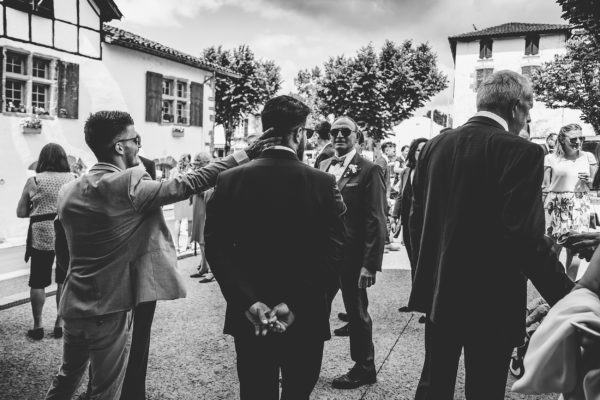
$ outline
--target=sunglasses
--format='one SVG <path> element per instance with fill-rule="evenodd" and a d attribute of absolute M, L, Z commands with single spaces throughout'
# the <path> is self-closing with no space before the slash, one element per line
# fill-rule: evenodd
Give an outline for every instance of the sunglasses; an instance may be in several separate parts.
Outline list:
<path fill-rule="evenodd" d="M 583 143 L 585 140 L 585 138 L 583 137 L 576 137 L 574 138 L 570 138 L 569 141 L 571 145 L 578 145 L 579 143 Z"/>
<path fill-rule="evenodd" d="M 333 138 L 337 137 L 339 133 L 341 133 L 343 137 L 347 138 L 348 137 L 355 131 L 348 128 L 334 128 L 336 129 L 331 129 L 330 132 L 331 137 Z"/>
<path fill-rule="evenodd" d="M 125 139 L 116 141 L 115 144 L 121 142 L 134 141 L 138 148 L 141 148 L 142 145 L 141 140 L 141 136 L 137 135 L 133 138 Z"/>

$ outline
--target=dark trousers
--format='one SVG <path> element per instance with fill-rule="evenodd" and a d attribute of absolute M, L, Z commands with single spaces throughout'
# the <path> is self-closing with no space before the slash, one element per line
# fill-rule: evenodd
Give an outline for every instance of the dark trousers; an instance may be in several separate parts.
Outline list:
<path fill-rule="evenodd" d="M 121 396 L 120 400 L 145 400 L 146 378 L 152 324 L 156 306 L 156 301 L 139 303 L 134 309 L 133 320 L 133 328 L 130 354 Z"/>
<path fill-rule="evenodd" d="M 265 336 L 235 336 L 235 345 L 237 356 L 237 368 L 240 385 L 240 400 L 279 400 L 279 377 L 281 371 L 282 385 L 281 400 L 309 400 L 310 396 L 319 377 L 323 353 L 324 341 L 315 339 L 311 340 L 300 337 L 295 337 L 270 333 Z"/>
<path fill-rule="evenodd" d="M 409 259 L 411 270 L 411 276 L 413 283 L 416 269 L 416 264 L 413 260 L 411 239 L 410 238 L 410 233 L 407 225 L 402 225 L 402 232 L 404 245 Z"/>
<path fill-rule="evenodd" d="M 419 384 L 416 391 L 415 400 L 450 400 L 454 399 L 455 384 L 461 352 L 464 348 L 465 378 L 465 398 L 470 399 L 503 400 L 505 396 L 505 390 L 509 363 L 513 348 L 506 339 L 501 338 L 492 332 L 484 333 L 480 330 L 472 335 L 454 333 L 451 328 L 442 329 L 428 319 L 425 328 L 425 360 Z"/>
<path fill-rule="evenodd" d="M 368 369 L 374 368 L 374 347 L 372 339 L 372 321 L 368 311 L 368 301 L 367 290 L 358 288 L 360 269 L 353 265 L 351 270 L 346 270 L 342 272 L 340 280 L 343 300 L 349 320 L 351 359 L 355 362 Z"/>

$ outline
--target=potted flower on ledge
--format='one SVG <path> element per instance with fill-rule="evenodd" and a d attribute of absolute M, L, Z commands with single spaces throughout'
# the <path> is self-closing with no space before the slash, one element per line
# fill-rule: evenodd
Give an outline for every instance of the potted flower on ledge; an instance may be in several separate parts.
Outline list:
<path fill-rule="evenodd" d="M 172 129 L 172 136 L 175 137 L 183 137 L 185 132 L 184 127 L 180 126 L 173 126 Z"/>
<path fill-rule="evenodd" d="M 40 134 L 42 129 L 42 122 L 35 114 L 22 120 L 20 124 L 22 128 L 22 134 Z"/>

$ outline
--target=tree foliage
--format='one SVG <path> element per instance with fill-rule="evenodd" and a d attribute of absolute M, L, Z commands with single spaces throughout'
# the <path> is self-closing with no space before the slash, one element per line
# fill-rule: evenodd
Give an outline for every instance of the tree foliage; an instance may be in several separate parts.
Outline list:
<path fill-rule="evenodd" d="M 567 53 L 563 55 L 556 55 L 553 61 L 545 63 L 532 75 L 534 90 L 538 100 L 542 101 L 550 108 L 572 108 L 582 111 L 582 120 L 592 125 L 597 135 L 600 133 L 600 60 L 597 53 L 589 50 L 593 47 L 593 39 L 587 34 L 576 34 L 567 41 Z"/>
<path fill-rule="evenodd" d="M 338 56 L 330 58 L 324 65 L 322 72 L 318 69 L 300 71 L 295 81 L 298 91 L 308 98 L 314 98 L 314 106 L 322 116 L 332 114 L 336 116 L 347 115 L 352 117 L 360 124 L 367 135 L 379 141 L 390 134 L 393 126 L 408 118 L 430 98 L 447 87 L 447 78 L 437 68 L 436 57 L 427 43 L 414 47 L 412 41 L 408 40 L 399 45 L 391 41 L 386 41 L 378 53 L 372 44 L 360 49 L 354 57 Z"/>
<path fill-rule="evenodd" d="M 562 17 L 570 21 L 573 25 L 584 29 L 591 34 L 593 39 L 595 40 L 596 52 L 600 46 L 600 0 L 557 0 L 563 9 L 563 13 Z"/>
<path fill-rule="evenodd" d="M 280 68 L 271 60 L 257 60 L 248 46 L 243 45 L 231 50 L 225 50 L 220 46 L 213 46 L 203 50 L 202 57 L 207 61 L 228 69 L 240 75 L 239 79 L 219 74 L 216 75 L 215 106 L 215 123 L 223 125 L 226 137 L 225 151 L 228 152 L 231 144 L 231 137 L 235 129 L 249 113 L 257 112 L 259 107 L 263 104 L 279 90 L 281 86 Z"/>
<path fill-rule="evenodd" d="M 326 119 L 326 116 L 321 113 L 321 109 L 320 100 L 317 95 L 318 82 L 321 77 L 321 70 L 317 67 L 315 67 L 311 70 L 301 70 L 294 79 L 294 83 L 297 89 L 298 93 L 291 93 L 290 95 L 295 97 L 302 101 L 311 109 L 311 113 L 308 118 L 307 123 L 307 127 L 312 128 L 320 121 Z"/>

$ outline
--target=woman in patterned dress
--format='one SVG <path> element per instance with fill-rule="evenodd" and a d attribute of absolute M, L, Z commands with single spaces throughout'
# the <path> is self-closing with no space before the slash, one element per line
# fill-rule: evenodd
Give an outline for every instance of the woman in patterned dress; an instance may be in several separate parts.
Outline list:
<path fill-rule="evenodd" d="M 191 196 L 190 199 L 183 200 L 174 204 L 175 234 L 175 240 L 176 249 L 180 252 L 184 251 L 190 248 L 191 242 L 192 214 L 193 214 Z M 177 166 L 170 171 L 169 179 L 173 179 L 187 172 L 191 169 L 191 155 L 186 153 L 181 156 Z M 184 247 L 180 247 L 181 225 L 184 219 L 187 221 L 187 245 Z"/>
<path fill-rule="evenodd" d="M 561 128 L 558 137 L 555 153 L 546 155 L 544 163 L 545 171 L 544 186 L 548 193 L 545 201 L 547 234 L 556 241 L 563 235 L 567 235 L 572 232 L 583 232 L 589 230 L 590 214 L 589 184 L 594 167 L 588 158 L 588 154 L 580 150 L 582 141 L 581 127 L 576 124 L 570 124 Z M 569 277 L 574 280 L 577 274 L 577 265 L 572 265 L 573 257 L 569 249 L 567 249 L 567 258 L 565 266 Z M 563 248 L 557 242 L 556 248 L 558 255 Z"/>
<path fill-rule="evenodd" d="M 44 333 L 42 321 L 42 312 L 45 301 L 45 288 L 51 285 L 52 267 L 54 263 L 55 253 L 55 234 L 53 221 L 56 217 L 58 193 L 61 187 L 75 178 L 74 174 L 70 170 L 66 154 L 64 150 L 59 144 L 49 143 L 42 148 L 37 162 L 36 175 L 27 180 L 17 208 L 17 216 L 21 218 L 30 218 L 25 259 L 26 263 L 31 257 L 29 286 L 34 324 L 32 329 L 26 335 L 35 340 L 43 339 Z M 55 280 L 57 284 L 56 299 L 57 307 L 60 300 L 60 295 L 68 266 L 57 265 L 55 273 Z M 54 327 L 54 337 L 62 337 L 61 319 L 57 316 Z"/>

